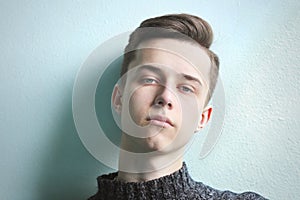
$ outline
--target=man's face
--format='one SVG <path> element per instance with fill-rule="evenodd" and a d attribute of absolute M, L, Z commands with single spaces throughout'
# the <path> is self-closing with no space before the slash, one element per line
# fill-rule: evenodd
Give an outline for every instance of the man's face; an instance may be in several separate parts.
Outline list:
<path fill-rule="evenodd" d="M 184 147 L 201 124 L 204 105 L 208 92 L 208 85 L 210 65 L 210 60 L 207 54 L 200 46 L 172 39 L 155 39 L 143 43 L 139 45 L 135 60 L 130 63 L 125 86 L 119 91 L 122 95 L 120 112 L 121 116 L 121 124 L 125 139 L 130 144 L 132 149 L 144 152 L 153 151 L 160 151 L 165 152 Z"/>

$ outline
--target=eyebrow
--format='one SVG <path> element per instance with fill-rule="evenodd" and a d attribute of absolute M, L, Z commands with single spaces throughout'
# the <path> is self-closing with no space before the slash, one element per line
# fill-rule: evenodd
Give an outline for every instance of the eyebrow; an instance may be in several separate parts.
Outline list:
<path fill-rule="evenodd" d="M 199 83 L 200 87 L 201 86 L 203 85 L 201 81 L 197 78 L 190 75 L 189 75 L 182 73 L 181 76 L 188 80 L 194 81 L 198 83 Z"/>
<path fill-rule="evenodd" d="M 155 73 L 159 73 L 158 74 L 162 72 L 163 71 L 159 68 L 151 65 L 143 65 L 139 67 L 138 67 L 136 71 L 138 73 L 143 70 L 148 70 Z"/>

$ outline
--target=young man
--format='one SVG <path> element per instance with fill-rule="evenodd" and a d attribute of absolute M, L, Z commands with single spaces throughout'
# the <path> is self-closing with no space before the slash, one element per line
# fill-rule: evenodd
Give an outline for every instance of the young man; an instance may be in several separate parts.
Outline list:
<path fill-rule="evenodd" d="M 239 194 L 228 191 L 220 191 L 193 180 L 189 175 L 183 159 L 184 150 L 193 135 L 206 125 L 210 118 L 212 111 L 212 107 L 208 105 L 218 77 L 219 62 L 218 58 L 209 48 L 213 39 L 212 29 L 208 23 L 199 17 L 186 14 L 177 14 L 173 15 L 167 15 L 146 20 L 131 34 L 129 42 L 125 50 L 120 82 L 115 86 L 112 97 L 112 104 L 121 121 L 122 137 L 118 172 L 98 177 L 98 191 L 90 200 L 103 199 L 265 199 L 252 191 Z"/>

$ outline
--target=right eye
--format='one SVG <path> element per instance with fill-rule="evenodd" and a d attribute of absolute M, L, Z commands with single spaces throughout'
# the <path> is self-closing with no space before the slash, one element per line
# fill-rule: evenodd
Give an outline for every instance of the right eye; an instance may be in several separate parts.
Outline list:
<path fill-rule="evenodd" d="M 144 84 L 157 84 L 158 82 L 156 79 L 152 78 L 143 78 L 141 82 Z"/>

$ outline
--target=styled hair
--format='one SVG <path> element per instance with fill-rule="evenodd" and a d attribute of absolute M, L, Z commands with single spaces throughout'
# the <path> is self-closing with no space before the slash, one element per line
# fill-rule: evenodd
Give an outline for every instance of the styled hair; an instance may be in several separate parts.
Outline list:
<path fill-rule="evenodd" d="M 188 14 L 172 14 L 151 18 L 143 21 L 137 29 L 131 33 L 127 46 L 125 47 L 124 56 L 121 72 L 121 78 L 125 75 L 128 70 L 130 62 L 134 60 L 138 45 L 142 42 L 152 39 L 165 38 L 172 38 L 185 41 L 190 41 L 193 43 L 198 43 L 207 53 L 210 59 L 211 63 L 209 82 L 209 88 L 208 95 L 206 99 L 206 104 L 210 100 L 216 84 L 218 76 L 219 68 L 219 59 L 217 55 L 209 49 L 212 43 L 213 39 L 213 32 L 211 26 L 204 20 L 200 17 Z"/>

